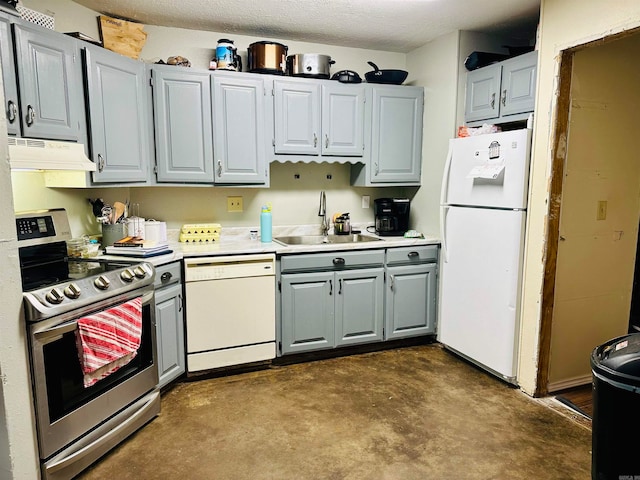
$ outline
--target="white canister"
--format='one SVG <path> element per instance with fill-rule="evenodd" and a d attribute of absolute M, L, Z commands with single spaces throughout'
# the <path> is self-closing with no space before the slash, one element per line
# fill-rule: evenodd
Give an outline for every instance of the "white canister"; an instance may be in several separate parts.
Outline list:
<path fill-rule="evenodd" d="M 146 235 L 145 239 L 150 241 L 154 241 L 159 243 L 167 241 L 166 223 L 150 219 L 145 222 L 145 231 Z"/>
<path fill-rule="evenodd" d="M 127 218 L 126 220 L 128 235 L 133 236 L 139 237 L 147 240 L 145 229 L 145 219 L 141 217 L 132 216 Z"/>

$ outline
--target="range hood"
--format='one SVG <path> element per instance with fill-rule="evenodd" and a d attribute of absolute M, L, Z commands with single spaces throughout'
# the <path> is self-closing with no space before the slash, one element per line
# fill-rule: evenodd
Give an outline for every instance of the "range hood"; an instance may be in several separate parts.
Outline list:
<path fill-rule="evenodd" d="M 17 138 L 9 136 L 8 142 L 10 165 L 13 170 L 49 170 L 96 171 L 96 165 L 85 154 L 83 145 L 78 143 L 25 138 Z"/>

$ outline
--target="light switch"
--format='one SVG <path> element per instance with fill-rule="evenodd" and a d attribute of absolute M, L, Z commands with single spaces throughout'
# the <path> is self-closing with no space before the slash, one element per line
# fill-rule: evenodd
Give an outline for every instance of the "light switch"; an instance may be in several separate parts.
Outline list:
<path fill-rule="evenodd" d="M 370 196 L 368 195 L 363 195 L 362 198 L 362 207 L 363 209 L 367 209 L 370 208 Z"/>

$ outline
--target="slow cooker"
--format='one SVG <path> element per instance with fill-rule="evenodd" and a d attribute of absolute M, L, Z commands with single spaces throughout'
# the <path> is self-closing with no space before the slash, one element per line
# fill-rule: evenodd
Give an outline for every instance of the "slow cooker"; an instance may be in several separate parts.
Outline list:
<path fill-rule="evenodd" d="M 250 44 L 248 48 L 248 64 L 249 72 L 268 74 L 284 75 L 286 70 L 286 60 L 288 47 L 280 43 L 267 41 L 261 41 Z"/>
<path fill-rule="evenodd" d="M 329 79 L 330 75 L 330 66 L 335 63 L 329 55 L 313 54 L 295 54 L 287 57 L 287 74 L 291 76 L 298 76 Z"/>

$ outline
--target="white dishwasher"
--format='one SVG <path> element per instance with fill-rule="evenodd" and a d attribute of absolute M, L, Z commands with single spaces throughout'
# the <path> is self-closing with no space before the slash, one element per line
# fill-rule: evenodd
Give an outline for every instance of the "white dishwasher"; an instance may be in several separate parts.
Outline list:
<path fill-rule="evenodd" d="M 275 254 L 270 254 L 190 258 L 184 259 L 185 273 L 187 359 L 187 373 L 267 360 L 275 358 Z"/>

